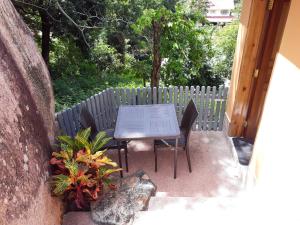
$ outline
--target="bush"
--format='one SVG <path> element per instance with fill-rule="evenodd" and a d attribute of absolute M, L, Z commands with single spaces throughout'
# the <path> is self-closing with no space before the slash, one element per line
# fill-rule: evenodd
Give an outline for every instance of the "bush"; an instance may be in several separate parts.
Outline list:
<path fill-rule="evenodd" d="M 75 203 L 76 207 L 80 209 L 89 207 L 88 202 L 96 200 L 103 192 L 105 185 L 112 189 L 115 187 L 109 177 L 111 174 L 121 170 L 122 169 L 116 169 L 117 164 L 110 159 L 105 155 L 105 151 L 99 151 L 111 138 L 106 137 L 105 132 L 99 132 L 93 141 L 89 142 L 89 137 L 91 133 L 91 129 L 89 128 L 78 132 L 74 139 L 68 136 L 59 136 L 58 139 L 60 142 L 60 150 L 57 152 L 53 152 L 50 162 L 53 168 L 52 185 L 52 191 L 57 196 L 62 196 L 64 200 L 70 204 Z"/>

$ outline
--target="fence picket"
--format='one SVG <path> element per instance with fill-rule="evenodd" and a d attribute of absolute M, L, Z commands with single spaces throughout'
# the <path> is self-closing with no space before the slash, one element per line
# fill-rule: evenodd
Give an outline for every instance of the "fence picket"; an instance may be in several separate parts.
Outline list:
<path fill-rule="evenodd" d="M 68 118 L 68 115 L 67 110 L 69 109 L 63 111 L 63 118 L 66 129 L 66 134 L 72 136 L 71 125 Z"/>
<path fill-rule="evenodd" d="M 215 102 L 216 88 L 217 87 L 213 86 L 211 98 L 209 113 L 208 129 L 208 130 L 212 130 L 213 129 L 213 125 L 215 117 Z"/>
<path fill-rule="evenodd" d="M 214 128 L 213 128 L 215 131 L 218 130 L 218 127 L 220 119 L 220 112 L 221 102 L 222 92 L 223 86 L 220 85 L 219 88 L 218 92 L 216 96 L 216 106 L 215 117 Z"/>
<path fill-rule="evenodd" d="M 102 108 L 103 108 L 100 101 L 100 95 L 102 95 L 102 92 L 101 92 L 97 94 L 96 93 L 95 99 L 96 107 L 98 114 L 98 118 L 99 126 L 100 128 L 98 129 L 103 130 L 104 128 L 103 119 L 103 115 Z"/>
<path fill-rule="evenodd" d="M 137 105 L 141 105 L 142 104 L 141 101 L 141 92 L 140 88 L 137 88 Z"/>
<path fill-rule="evenodd" d="M 120 90 L 118 87 L 115 91 L 115 97 L 116 101 L 115 99 L 117 105 L 117 109 L 118 109 L 121 103 L 120 97 L 121 95 L 120 94 Z"/>
<path fill-rule="evenodd" d="M 161 104 L 162 102 L 162 89 L 160 86 L 158 89 L 158 103 Z"/>
<path fill-rule="evenodd" d="M 204 116 L 204 127 L 203 127 L 204 129 L 202 130 L 207 130 L 208 128 L 207 124 L 208 122 L 209 105 L 210 103 L 209 98 L 210 100 L 210 91 L 211 87 L 209 86 L 207 86 L 205 100 Z"/>
<path fill-rule="evenodd" d="M 111 126 L 111 116 L 109 108 L 108 100 L 107 96 L 107 92 L 105 91 L 104 90 L 103 97 L 104 103 L 105 117 L 107 122 L 107 126 L 106 129 L 110 128 Z"/>
<path fill-rule="evenodd" d="M 95 96 L 92 96 L 90 97 L 91 111 L 95 120 L 96 125 L 97 129 L 100 129 L 99 120 L 99 114 L 97 113 L 96 106 L 95 101 L 96 103 L 95 98 Z"/>
<path fill-rule="evenodd" d="M 148 103 L 149 104 L 153 104 L 152 92 L 151 87 L 148 87 L 147 89 Z"/>
<path fill-rule="evenodd" d="M 153 87 L 152 97 L 153 101 L 153 104 L 157 104 L 157 88 L 155 87 Z"/>
<path fill-rule="evenodd" d="M 115 89 L 111 88 L 109 90 L 109 98 L 111 110 L 112 116 L 112 120 L 113 126 L 115 126 L 116 120 L 117 111 L 116 110 L 116 105 L 114 95 L 114 90 Z"/>
<path fill-rule="evenodd" d="M 107 118 L 106 115 L 106 113 L 104 101 L 104 92 L 102 92 L 99 97 L 100 97 L 100 104 L 101 112 L 102 116 L 101 117 L 103 125 L 103 129 L 107 129 L 108 127 L 108 122 L 106 118 Z"/>
<path fill-rule="evenodd" d="M 205 101 L 204 103 L 206 89 L 205 86 L 202 86 L 201 89 L 200 104 L 199 102 L 200 107 L 199 105 L 200 109 L 199 107 L 199 130 L 203 130 L 204 124 L 204 114 L 203 116 L 204 112 L 204 105 Z"/>
<path fill-rule="evenodd" d="M 126 103 L 127 105 L 131 105 L 131 95 L 130 90 L 128 87 L 126 90 Z"/>
<path fill-rule="evenodd" d="M 191 86 L 190 89 L 190 97 L 187 104 L 188 104 L 191 99 L 195 102 L 195 90 L 194 86 Z"/>
<path fill-rule="evenodd" d="M 174 87 L 169 87 L 168 90 L 169 98 L 167 102 L 170 103 L 174 103 Z"/>
<path fill-rule="evenodd" d="M 77 104 L 71 108 L 73 114 L 75 129 L 75 133 L 77 133 L 80 128 L 79 120 L 80 114 L 79 108 L 79 104 Z"/>
<path fill-rule="evenodd" d="M 106 94 L 107 107 L 108 115 L 109 123 L 109 127 L 113 127 L 114 122 L 113 117 L 113 108 L 111 102 L 110 95 L 110 91 L 111 90 L 107 89 Z"/>
<path fill-rule="evenodd" d="M 67 129 L 65 124 L 64 121 L 63 117 L 64 111 L 57 113 L 56 117 L 58 121 L 58 124 L 62 132 L 62 133 L 67 134 Z"/>
<path fill-rule="evenodd" d="M 219 130 L 221 131 L 223 128 L 223 124 L 225 113 L 226 105 L 226 101 L 228 89 L 226 86 L 223 90 L 222 97 L 222 102 L 220 115 Z"/>
<path fill-rule="evenodd" d="M 196 86 L 196 89 L 194 91 L 194 102 L 196 106 L 197 111 L 199 112 L 199 106 L 198 102 L 199 96 L 198 97 L 199 93 L 199 86 Z M 196 118 L 195 123 L 193 125 L 193 130 L 196 130 L 198 126 L 198 118 Z"/>
<path fill-rule="evenodd" d="M 164 87 L 163 90 L 163 103 L 166 104 L 168 103 L 167 99 L 168 99 L 167 93 L 168 95 L 168 91 L 167 87 Z"/>
<path fill-rule="evenodd" d="M 174 88 L 174 104 L 177 117 L 177 119 L 179 114 L 178 111 L 179 111 L 178 106 L 178 88 L 176 85 Z"/>
<path fill-rule="evenodd" d="M 146 88 L 144 87 L 142 88 L 141 99 L 141 104 L 144 104 L 142 105 L 146 104 Z"/>
<path fill-rule="evenodd" d="M 120 105 L 126 105 L 126 94 L 124 88 L 122 88 L 120 89 L 121 93 L 121 99 L 120 97 L 121 102 L 120 100 Z"/>
<path fill-rule="evenodd" d="M 185 86 L 185 90 L 184 105 L 184 109 L 185 109 L 189 101 L 190 96 L 189 95 L 189 87 L 187 86 Z"/>
<path fill-rule="evenodd" d="M 180 86 L 179 101 L 179 121 L 180 123 L 182 119 L 182 115 L 184 111 L 184 107 L 183 96 L 183 88 L 184 87 Z"/>
<path fill-rule="evenodd" d="M 89 112 L 94 116 L 95 116 L 92 111 L 91 102 L 91 98 L 88 98 L 86 101 L 86 106 Z"/>
<path fill-rule="evenodd" d="M 136 105 L 137 104 L 136 101 L 137 100 L 136 95 L 136 90 L 133 88 L 132 87 L 131 94 L 132 92 L 131 98 L 132 96 L 132 105 Z"/>
<path fill-rule="evenodd" d="M 106 115 L 108 127 L 106 128 L 108 128 L 112 127 L 113 121 L 112 112 L 112 108 L 110 104 L 109 96 L 109 92 L 107 91 L 105 91 L 104 99 L 105 105 Z"/>
<path fill-rule="evenodd" d="M 149 101 L 148 94 L 148 88 L 146 87 L 144 87 L 143 98 L 144 96 L 144 104 L 147 104 L 145 105 L 149 104 L 148 101 Z"/>

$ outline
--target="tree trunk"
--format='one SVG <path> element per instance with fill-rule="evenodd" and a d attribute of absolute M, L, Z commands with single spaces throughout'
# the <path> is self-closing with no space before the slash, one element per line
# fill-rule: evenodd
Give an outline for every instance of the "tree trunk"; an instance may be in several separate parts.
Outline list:
<path fill-rule="evenodd" d="M 151 76 L 151 87 L 159 87 L 160 74 L 161 62 L 160 44 L 161 30 L 161 23 L 158 21 L 154 21 L 152 22 L 153 34 L 153 60 Z"/>
<path fill-rule="evenodd" d="M 49 68 L 49 62 L 50 44 L 50 40 L 51 42 L 50 35 L 51 25 L 49 15 L 44 10 L 40 10 L 39 12 L 40 14 L 42 25 L 42 42 L 41 46 L 42 50 L 42 56 L 48 68 Z"/>

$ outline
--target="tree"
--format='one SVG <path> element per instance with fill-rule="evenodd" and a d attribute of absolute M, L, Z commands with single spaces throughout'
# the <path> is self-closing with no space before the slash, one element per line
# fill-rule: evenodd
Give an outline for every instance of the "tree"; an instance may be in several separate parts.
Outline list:
<path fill-rule="evenodd" d="M 238 31 L 240 13 L 241 11 L 241 0 L 235 0 L 235 9 L 231 13 L 235 16 L 235 20 L 227 24 L 223 27 L 218 27 L 214 32 L 213 39 L 214 47 L 213 45 L 214 52 L 214 56 L 212 60 L 213 73 L 221 77 L 225 78 L 230 79 L 233 61 L 235 50 Z"/>
<path fill-rule="evenodd" d="M 42 55 L 47 65 L 49 66 L 49 57 L 51 46 L 51 38 L 56 37 L 72 36 L 84 55 L 88 55 L 89 54 L 87 50 L 94 41 L 92 30 L 95 29 L 100 29 L 105 13 L 105 1 L 89 0 L 90 1 L 72 0 L 65 0 L 67 1 L 59 0 L 55 1 L 47 0 L 13 0 L 13 3 L 18 11 L 34 33 L 37 39 L 41 41 L 40 45 L 41 47 Z M 41 32 L 41 38 L 38 36 Z"/>
<path fill-rule="evenodd" d="M 145 10 L 143 14 L 132 27 L 140 35 L 147 34 L 149 30 L 152 30 L 148 45 L 152 47 L 152 61 L 151 84 L 152 87 L 158 87 L 160 79 L 162 78 L 165 84 L 187 84 L 188 80 L 199 73 L 205 62 L 211 55 L 211 46 L 210 39 L 205 28 L 205 19 L 203 15 L 199 13 L 189 12 L 185 11 L 181 4 L 176 4 L 174 11 L 163 6 L 157 9 L 153 9 Z M 161 71 L 163 72 L 161 77 Z"/>

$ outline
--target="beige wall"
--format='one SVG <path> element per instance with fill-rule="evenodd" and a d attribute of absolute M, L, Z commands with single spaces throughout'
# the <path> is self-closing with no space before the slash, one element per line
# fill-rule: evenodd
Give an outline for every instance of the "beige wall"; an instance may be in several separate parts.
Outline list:
<path fill-rule="evenodd" d="M 276 210 L 286 218 L 292 221 L 298 218 L 295 210 L 299 209 L 300 195 L 300 102 L 300 21 L 299 17 L 300 7 L 300 0 L 292 0 L 289 13 L 282 40 L 279 52 L 276 57 L 275 65 L 274 66 L 261 121 L 254 147 L 254 153 L 250 167 L 250 178 L 251 174 L 256 176 L 256 189 L 261 195 L 260 201 L 269 206 L 275 208 L 273 212 L 274 217 L 280 216 Z"/>

